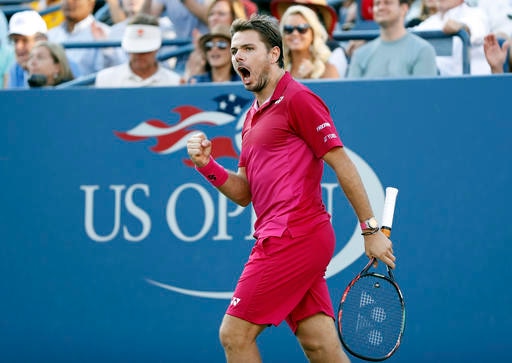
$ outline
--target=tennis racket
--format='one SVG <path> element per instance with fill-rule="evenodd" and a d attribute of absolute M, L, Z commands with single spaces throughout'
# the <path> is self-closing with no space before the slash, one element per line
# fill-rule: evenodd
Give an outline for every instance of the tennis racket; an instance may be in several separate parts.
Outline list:
<path fill-rule="evenodd" d="M 387 276 L 370 270 L 376 259 L 372 258 L 363 269 L 348 285 L 343 294 L 339 305 L 337 325 L 340 340 L 347 351 L 356 357 L 370 361 L 381 361 L 387 359 L 397 350 L 400 345 L 405 326 L 405 306 L 402 293 L 394 278 L 391 268 L 387 267 Z M 390 237 L 396 199 L 398 192 L 397 188 L 387 187 L 381 229 L 386 236 Z"/>

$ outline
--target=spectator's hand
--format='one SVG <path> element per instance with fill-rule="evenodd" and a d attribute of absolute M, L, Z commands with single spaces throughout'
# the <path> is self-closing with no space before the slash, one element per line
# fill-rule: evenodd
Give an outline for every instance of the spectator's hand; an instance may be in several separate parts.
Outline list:
<path fill-rule="evenodd" d="M 470 29 L 463 23 L 456 21 L 452 19 L 448 19 L 445 24 L 442 30 L 445 34 L 455 34 L 459 32 L 461 30 L 465 30 L 470 36 Z"/>
<path fill-rule="evenodd" d="M 200 31 L 196 28 L 195 27 L 192 31 L 192 38 L 193 44 L 196 49 L 198 49 L 199 45 L 199 40 L 202 35 Z"/>
<path fill-rule="evenodd" d="M 200 49 L 196 47 L 196 49 L 190 53 L 186 65 L 186 70 L 185 72 L 187 81 L 191 77 L 205 72 L 206 59 L 204 53 Z"/>
<path fill-rule="evenodd" d="M 501 48 L 496 37 L 494 34 L 489 34 L 484 37 L 484 43 L 483 45 L 486 59 L 490 66 L 493 74 L 499 73 L 503 73 L 503 66 L 507 59 L 507 53 L 510 46 L 510 40 L 507 40 Z"/>
<path fill-rule="evenodd" d="M 207 139 L 206 135 L 202 132 L 198 132 L 190 137 L 187 143 L 187 150 L 190 158 L 194 164 L 198 167 L 202 167 L 206 165 L 210 160 L 211 150 L 212 148 L 211 141 Z"/>
<path fill-rule="evenodd" d="M 91 25 L 91 31 L 93 36 L 95 40 L 103 40 L 107 39 L 108 36 L 104 30 L 94 21 Z"/>

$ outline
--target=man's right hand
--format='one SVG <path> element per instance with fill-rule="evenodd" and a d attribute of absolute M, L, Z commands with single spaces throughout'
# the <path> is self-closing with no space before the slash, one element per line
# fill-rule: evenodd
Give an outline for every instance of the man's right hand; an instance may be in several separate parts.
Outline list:
<path fill-rule="evenodd" d="M 206 135 L 202 131 L 191 136 L 187 142 L 187 148 L 188 154 L 193 163 L 198 167 L 202 167 L 206 165 L 210 160 L 211 150 L 212 148 L 211 141 L 207 139 Z"/>

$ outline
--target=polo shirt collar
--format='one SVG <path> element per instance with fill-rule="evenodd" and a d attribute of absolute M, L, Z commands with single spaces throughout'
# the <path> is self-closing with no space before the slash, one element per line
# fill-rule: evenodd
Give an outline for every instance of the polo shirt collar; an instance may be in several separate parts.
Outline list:
<path fill-rule="evenodd" d="M 89 15 L 81 21 L 75 24 L 74 29 L 69 33 L 73 34 L 78 33 L 87 28 L 90 28 L 91 25 L 94 21 L 94 17 L 91 15 Z M 64 22 L 63 25 L 63 27 L 66 31 L 67 33 L 67 27 Z"/>
<path fill-rule="evenodd" d="M 255 101 L 254 99 L 253 106 L 254 110 L 265 108 L 269 105 L 273 103 L 273 101 L 275 101 L 281 98 L 284 92 L 284 91 L 290 82 L 293 79 L 291 75 L 287 70 L 282 77 L 278 82 L 274 91 L 270 98 L 266 100 L 263 104 L 258 107 L 256 98 Z"/>
<path fill-rule="evenodd" d="M 279 81 L 269 101 L 273 101 L 278 99 L 283 95 L 284 91 L 288 85 L 293 79 L 291 75 L 287 70 L 285 73 Z"/>

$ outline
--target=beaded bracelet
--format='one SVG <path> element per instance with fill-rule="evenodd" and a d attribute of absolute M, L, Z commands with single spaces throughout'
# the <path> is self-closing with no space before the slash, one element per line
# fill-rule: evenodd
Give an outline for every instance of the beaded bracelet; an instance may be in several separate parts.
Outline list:
<path fill-rule="evenodd" d="M 374 234 L 378 232 L 379 230 L 378 226 L 377 228 L 371 229 L 367 229 L 362 231 L 361 235 L 365 236 Z"/>

